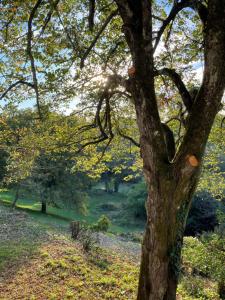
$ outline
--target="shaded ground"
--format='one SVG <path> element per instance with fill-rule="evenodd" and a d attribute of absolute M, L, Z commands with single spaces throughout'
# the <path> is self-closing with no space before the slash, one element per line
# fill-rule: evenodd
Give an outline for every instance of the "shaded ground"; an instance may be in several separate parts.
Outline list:
<path fill-rule="evenodd" d="M 54 228 L 50 226 L 39 225 L 25 213 L 16 211 L 9 208 L 0 206 L 0 239 L 2 242 L 0 246 L 0 300 L 35 299 L 43 300 L 48 299 L 73 299 L 77 300 L 102 299 L 135 299 L 135 292 L 137 287 L 138 269 L 138 257 L 135 257 L 137 249 L 132 250 L 131 244 L 136 244 L 124 240 L 106 236 L 102 234 L 99 235 L 100 243 L 106 248 L 112 248 L 120 253 L 124 251 L 125 256 L 119 255 L 114 252 L 100 249 L 85 253 L 79 243 L 70 240 L 68 230 L 64 227 Z"/>

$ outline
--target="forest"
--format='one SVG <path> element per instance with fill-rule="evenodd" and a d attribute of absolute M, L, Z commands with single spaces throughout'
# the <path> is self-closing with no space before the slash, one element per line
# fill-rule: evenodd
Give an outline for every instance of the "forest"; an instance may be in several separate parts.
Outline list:
<path fill-rule="evenodd" d="M 105 300 L 225 300 L 225 294 L 225 69 L 225 0 L 0 0 L 0 235 L 0 300 Z"/>

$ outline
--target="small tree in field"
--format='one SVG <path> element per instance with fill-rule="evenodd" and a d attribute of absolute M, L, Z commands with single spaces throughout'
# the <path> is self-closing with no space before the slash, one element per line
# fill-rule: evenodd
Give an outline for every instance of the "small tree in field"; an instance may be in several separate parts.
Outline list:
<path fill-rule="evenodd" d="M 80 148 L 92 147 L 98 143 L 109 145 L 117 132 L 140 147 L 144 173 L 148 188 L 148 198 L 146 203 L 147 223 L 142 248 L 142 256 L 137 300 L 175 300 L 180 264 L 181 250 L 186 219 L 199 178 L 206 143 L 216 115 L 220 109 L 225 85 L 225 0 L 177 0 L 171 1 L 135 0 L 45 1 L 36 1 L 17 1 L 16 10 L 3 10 L 9 13 L 2 19 L 3 29 L 1 40 L 7 43 L 3 50 L 6 55 L 3 68 L 4 72 L 4 89 L 1 98 L 6 97 L 12 92 L 16 95 L 20 94 L 18 87 L 35 93 L 39 117 L 42 120 L 42 104 L 46 101 L 64 101 L 77 95 L 83 96 L 82 101 L 88 111 L 86 119 L 90 120 L 95 110 L 94 122 L 81 129 L 82 134 L 88 128 L 92 133 L 92 140 L 82 139 L 79 144 Z M 192 89 L 193 85 L 191 78 L 190 62 L 198 63 L 201 59 L 205 65 L 202 83 L 197 91 Z M 126 133 L 128 128 L 124 122 L 118 126 L 118 120 L 124 117 L 137 120 L 140 143 Z M 181 128 L 178 133 L 177 148 L 174 142 L 174 135 L 164 118 L 172 113 L 173 118 L 179 122 Z M 166 50 L 160 55 L 155 51 L 162 41 Z M 16 26 L 22 19 L 27 26 Z M 16 42 L 19 35 L 21 43 Z M 25 63 L 29 60 L 30 68 Z M 7 8 L 12 4 L 9 0 Z M 77 69 L 83 68 L 82 73 Z"/>

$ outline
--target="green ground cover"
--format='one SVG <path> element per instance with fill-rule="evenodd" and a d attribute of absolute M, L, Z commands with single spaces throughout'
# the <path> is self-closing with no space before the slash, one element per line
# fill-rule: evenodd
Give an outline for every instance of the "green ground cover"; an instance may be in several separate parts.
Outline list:
<path fill-rule="evenodd" d="M 131 300 L 136 298 L 139 267 L 139 257 L 131 257 L 123 250 L 114 252 L 100 248 L 94 248 L 86 253 L 79 242 L 70 239 L 68 230 L 52 223 L 41 223 L 38 218 L 34 218 L 29 209 L 26 213 L 19 209 L 13 210 L 9 207 L 0 203 L 0 292 L 0 300 L 64 300 L 68 299 L 79 300 L 88 300 L 92 299 L 101 300 L 107 299 L 114 300 Z M 190 237 L 185 239 L 183 254 L 183 264 L 181 272 L 181 279 L 178 289 L 177 300 L 216 300 L 225 299 L 218 296 L 218 289 L 219 283 L 223 283 L 224 277 L 223 269 L 224 253 L 224 238 L 215 234 L 211 234 L 203 240 Z"/>
<path fill-rule="evenodd" d="M 43 224 L 57 224 L 63 226 L 67 226 L 71 220 L 85 221 L 90 224 L 97 222 L 101 215 L 105 215 L 110 218 L 111 224 L 109 230 L 111 232 L 119 234 L 121 233 L 136 232 L 138 233 L 143 230 L 143 225 L 125 220 L 123 215 L 122 206 L 126 199 L 126 194 L 128 187 L 121 187 L 121 193 L 116 193 L 110 194 L 105 192 L 101 188 L 95 189 L 89 192 L 88 211 L 87 215 L 83 215 L 77 212 L 75 208 L 60 208 L 49 206 L 47 208 L 47 215 L 40 213 L 41 205 L 37 198 L 31 197 L 33 196 L 22 192 L 17 202 L 17 208 L 27 211 L 36 219 Z M 14 197 L 14 191 L 6 190 L 0 190 L 0 201 L 6 204 L 11 205 L 13 201 Z"/>

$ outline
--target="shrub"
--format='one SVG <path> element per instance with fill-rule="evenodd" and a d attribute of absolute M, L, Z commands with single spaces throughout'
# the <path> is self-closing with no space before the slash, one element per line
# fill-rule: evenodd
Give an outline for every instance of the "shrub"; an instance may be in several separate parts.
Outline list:
<path fill-rule="evenodd" d="M 73 221 L 72 223 L 71 221 L 71 237 L 74 239 L 78 240 L 81 244 L 84 250 L 84 251 L 88 252 L 94 248 L 98 242 L 97 236 L 93 234 L 93 231 L 92 227 L 88 226 L 86 222 Z"/>
<path fill-rule="evenodd" d="M 224 247 L 225 243 L 225 239 L 218 235 L 214 233 L 212 234 L 206 234 L 202 235 L 199 239 L 191 237 L 184 238 L 183 257 L 183 263 L 184 273 L 186 278 L 187 284 L 185 288 L 188 289 L 187 285 L 193 285 L 193 290 L 195 287 L 195 296 L 199 296 L 202 292 L 202 288 L 199 287 L 201 280 L 210 280 L 216 282 L 218 287 L 217 291 L 220 299 L 224 299 L 225 283 L 225 271 L 224 267 L 225 257 L 225 249 Z M 209 290 L 208 292 L 208 296 L 204 296 L 203 299 L 218 299 L 209 297 Z M 191 282 L 194 281 L 197 287 L 190 283 L 190 279 L 191 277 Z M 206 291 L 203 292 L 206 293 Z"/>
<path fill-rule="evenodd" d="M 79 240 L 84 250 L 84 251 L 88 252 L 95 248 L 98 242 L 98 241 L 97 237 L 93 234 L 93 231 L 89 228 L 87 228 L 87 229 L 81 232 L 79 236 Z"/>
<path fill-rule="evenodd" d="M 209 286 L 209 282 L 205 280 L 198 276 L 185 276 L 182 281 L 178 288 L 178 292 L 181 296 L 182 294 L 182 299 L 189 300 L 197 299 L 206 300 L 218 300 L 220 299 L 218 294 L 217 293 L 216 289 L 216 285 L 211 284 L 211 282 Z"/>
<path fill-rule="evenodd" d="M 206 192 L 199 192 L 194 196 L 191 207 L 189 213 L 185 230 L 185 235 L 190 236 L 195 236 L 207 231 L 213 231 L 216 225 L 217 227 L 218 224 L 217 215 L 217 211 L 219 208 L 219 202 L 210 196 L 210 194 Z"/>
<path fill-rule="evenodd" d="M 103 215 L 98 219 L 97 223 L 92 226 L 92 229 L 95 231 L 101 231 L 105 232 L 108 231 L 109 227 L 111 223 L 108 217 L 104 215 Z"/>

